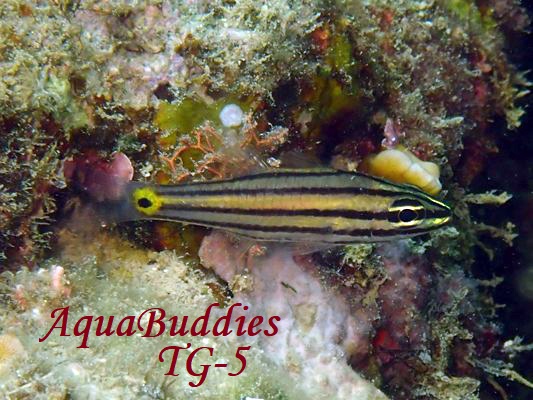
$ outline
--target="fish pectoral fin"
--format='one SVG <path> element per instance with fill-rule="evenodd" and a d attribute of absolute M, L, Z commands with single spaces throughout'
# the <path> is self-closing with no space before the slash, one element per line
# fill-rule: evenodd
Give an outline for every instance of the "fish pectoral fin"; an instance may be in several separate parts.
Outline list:
<path fill-rule="evenodd" d="M 333 249 L 342 246 L 334 243 L 316 242 L 310 242 L 304 241 L 300 242 L 280 241 L 275 241 L 261 240 L 256 238 L 229 232 L 224 232 L 231 240 L 237 248 L 241 251 L 243 256 L 255 258 L 254 257 L 266 255 L 280 248 L 289 249 L 293 255 L 308 255 L 314 253 Z"/>

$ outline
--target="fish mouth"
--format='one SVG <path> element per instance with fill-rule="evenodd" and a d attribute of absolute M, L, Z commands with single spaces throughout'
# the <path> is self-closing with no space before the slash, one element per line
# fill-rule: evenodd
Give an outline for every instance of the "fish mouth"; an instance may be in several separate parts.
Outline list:
<path fill-rule="evenodd" d="M 445 225 L 449 224 L 452 218 L 452 216 L 450 215 L 446 217 L 437 218 L 434 222 L 437 227 L 445 226 Z"/>

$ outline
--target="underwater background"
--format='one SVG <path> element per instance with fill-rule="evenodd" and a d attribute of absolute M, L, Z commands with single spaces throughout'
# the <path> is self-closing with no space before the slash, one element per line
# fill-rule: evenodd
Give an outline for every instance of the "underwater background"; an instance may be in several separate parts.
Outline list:
<path fill-rule="evenodd" d="M 519 0 L 431 0 L 261 1 L 239 0 L 5 0 L 0 5 L 0 397 L 10 399 L 528 399 L 533 397 L 533 193 L 531 81 L 533 39 L 530 32 L 533 3 Z M 110 204 L 124 212 L 132 200 L 117 189 L 131 181 L 160 185 L 210 181 L 281 168 L 320 167 L 365 173 L 416 187 L 453 208 L 452 223 L 419 237 L 298 253 L 289 245 L 241 240 L 215 229 L 133 217 L 110 213 Z M 169 352 L 160 355 L 164 347 L 188 343 L 192 349 L 212 346 L 215 356 L 199 351 L 192 370 L 214 363 L 229 363 L 229 369 L 211 367 L 202 385 L 181 358 L 175 370 L 180 376 L 167 376 Z M 211 322 L 233 311 L 232 329 L 248 325 L 245 335 L 192 335 L 184 329 L 211 309 Z M 142 337 L 148 326 L 136 317 L 155 307 L 174 317 L 184 333 L 169 337 L 170 328 L 155 338 Z M 226 374 L 240 367 L 235 350 L 246 345 L 247 366 L 237 377 Z M 263 334 L 251 335 L 250 320 L 259 317 Z M 108 335 L 95 335 L 103 321 L 108 321 Z M 62 337 L 58 315 L 69 316 Z"/>
<path fill-rule="evenodd" d="M 509 277 L 495 291 L 494 295 L 497 302 L 508 305 L 501 310 L 502 321 L 509 335 L 523 336 L 526 342 L 530 343 L 533 336 L 533 321 L 529 318 L 522 318 L 533 305 L 533 299 L 531 295 L 533 255 L 532 249 L 533 239 L 533 224 L 531 216 L 532 204 L 533 161 L 531 155 L 532 144 L 528 138 L 533 130 L 533 117 L 529 111 L 524 116 L 522 125 L 519 129 L 520 136 L 515 138 L 505 137 L 501 144 L 501 153 L 497 155 L 487 170 L 476 183 L 481 190 L 494 182 L 503 189 L 514 193 L 514 198 L 498 212 L 497 218 L 510 218 L 516 222 L 519 234 L 515 246 L 502 252 L 495 264 L 498 273 Z M 508 54 L 520 69 L 531 70 L 533 61 L 527 49 L 533 49 L 533 36 L 529 33 L 520 39 L 520 47 Z M 525 399 L 531 397 L 531 390 L 510 382 L 510 398 L 521 398 Z M 529 352 L 519 362 L 524 371 L 532 371 L 533 355 Z M 487 261 L 479 254 L 478 263 L 478 271 L 485 273 L 482 264 Z M 533 2 L 527 1 L 523 3 L 531 16 L 533 10 Z M 505 176 L 505 171 L 515 171 L 510 175 Z M 492 218 L 485 213 L 482 213 L 482 218 Z M 531 108 L 531 97 L 527 103 Z M 520 165 L 527 166 L 522 169 Z"/>

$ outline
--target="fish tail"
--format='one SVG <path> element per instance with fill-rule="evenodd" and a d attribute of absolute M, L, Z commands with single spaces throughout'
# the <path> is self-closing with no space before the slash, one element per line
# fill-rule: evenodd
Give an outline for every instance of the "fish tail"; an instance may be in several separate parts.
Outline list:
<path fill-rule="evenodd" d="M 139 182 L 128 182 L 122 184 L 119 195 L 99 201 L 92 201 L 92 206 L 100 218 L 102 224 L 114 224 L 129 221 L 142 219 L 143 215 L 137 210 L 132 201 L 132 193 L 138 188 L 147 185 Z"/>

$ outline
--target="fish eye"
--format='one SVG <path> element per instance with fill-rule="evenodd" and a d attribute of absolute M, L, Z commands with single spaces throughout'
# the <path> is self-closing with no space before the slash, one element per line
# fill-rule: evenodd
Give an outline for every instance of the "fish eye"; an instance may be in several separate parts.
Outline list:
<path fill-rule="evenodd" d="M 142 208 L 148 208 L 152 206 L 152 202 L 147 198 L 145 197 L 141 197 L 143 198 L 139 198 L 137 202 L 138 206 Z"/>
<path fill-rule="evenodd" d="M 416 210 L 408 208 L 404 208 L 398 212 L 398 218 L 399 222 L 406 223 L 408 223 L 418 219 L 418 213 Z"/>
<path fill-rule="evenodd" d="M 389 207 L 389 221 L 399 227 L 407 227 L 416 225 L 422 221 L 425 217 L 425 210 L 424 206 L 420 201 L 413 199 L 401 199 L 396 201 Z"/>

